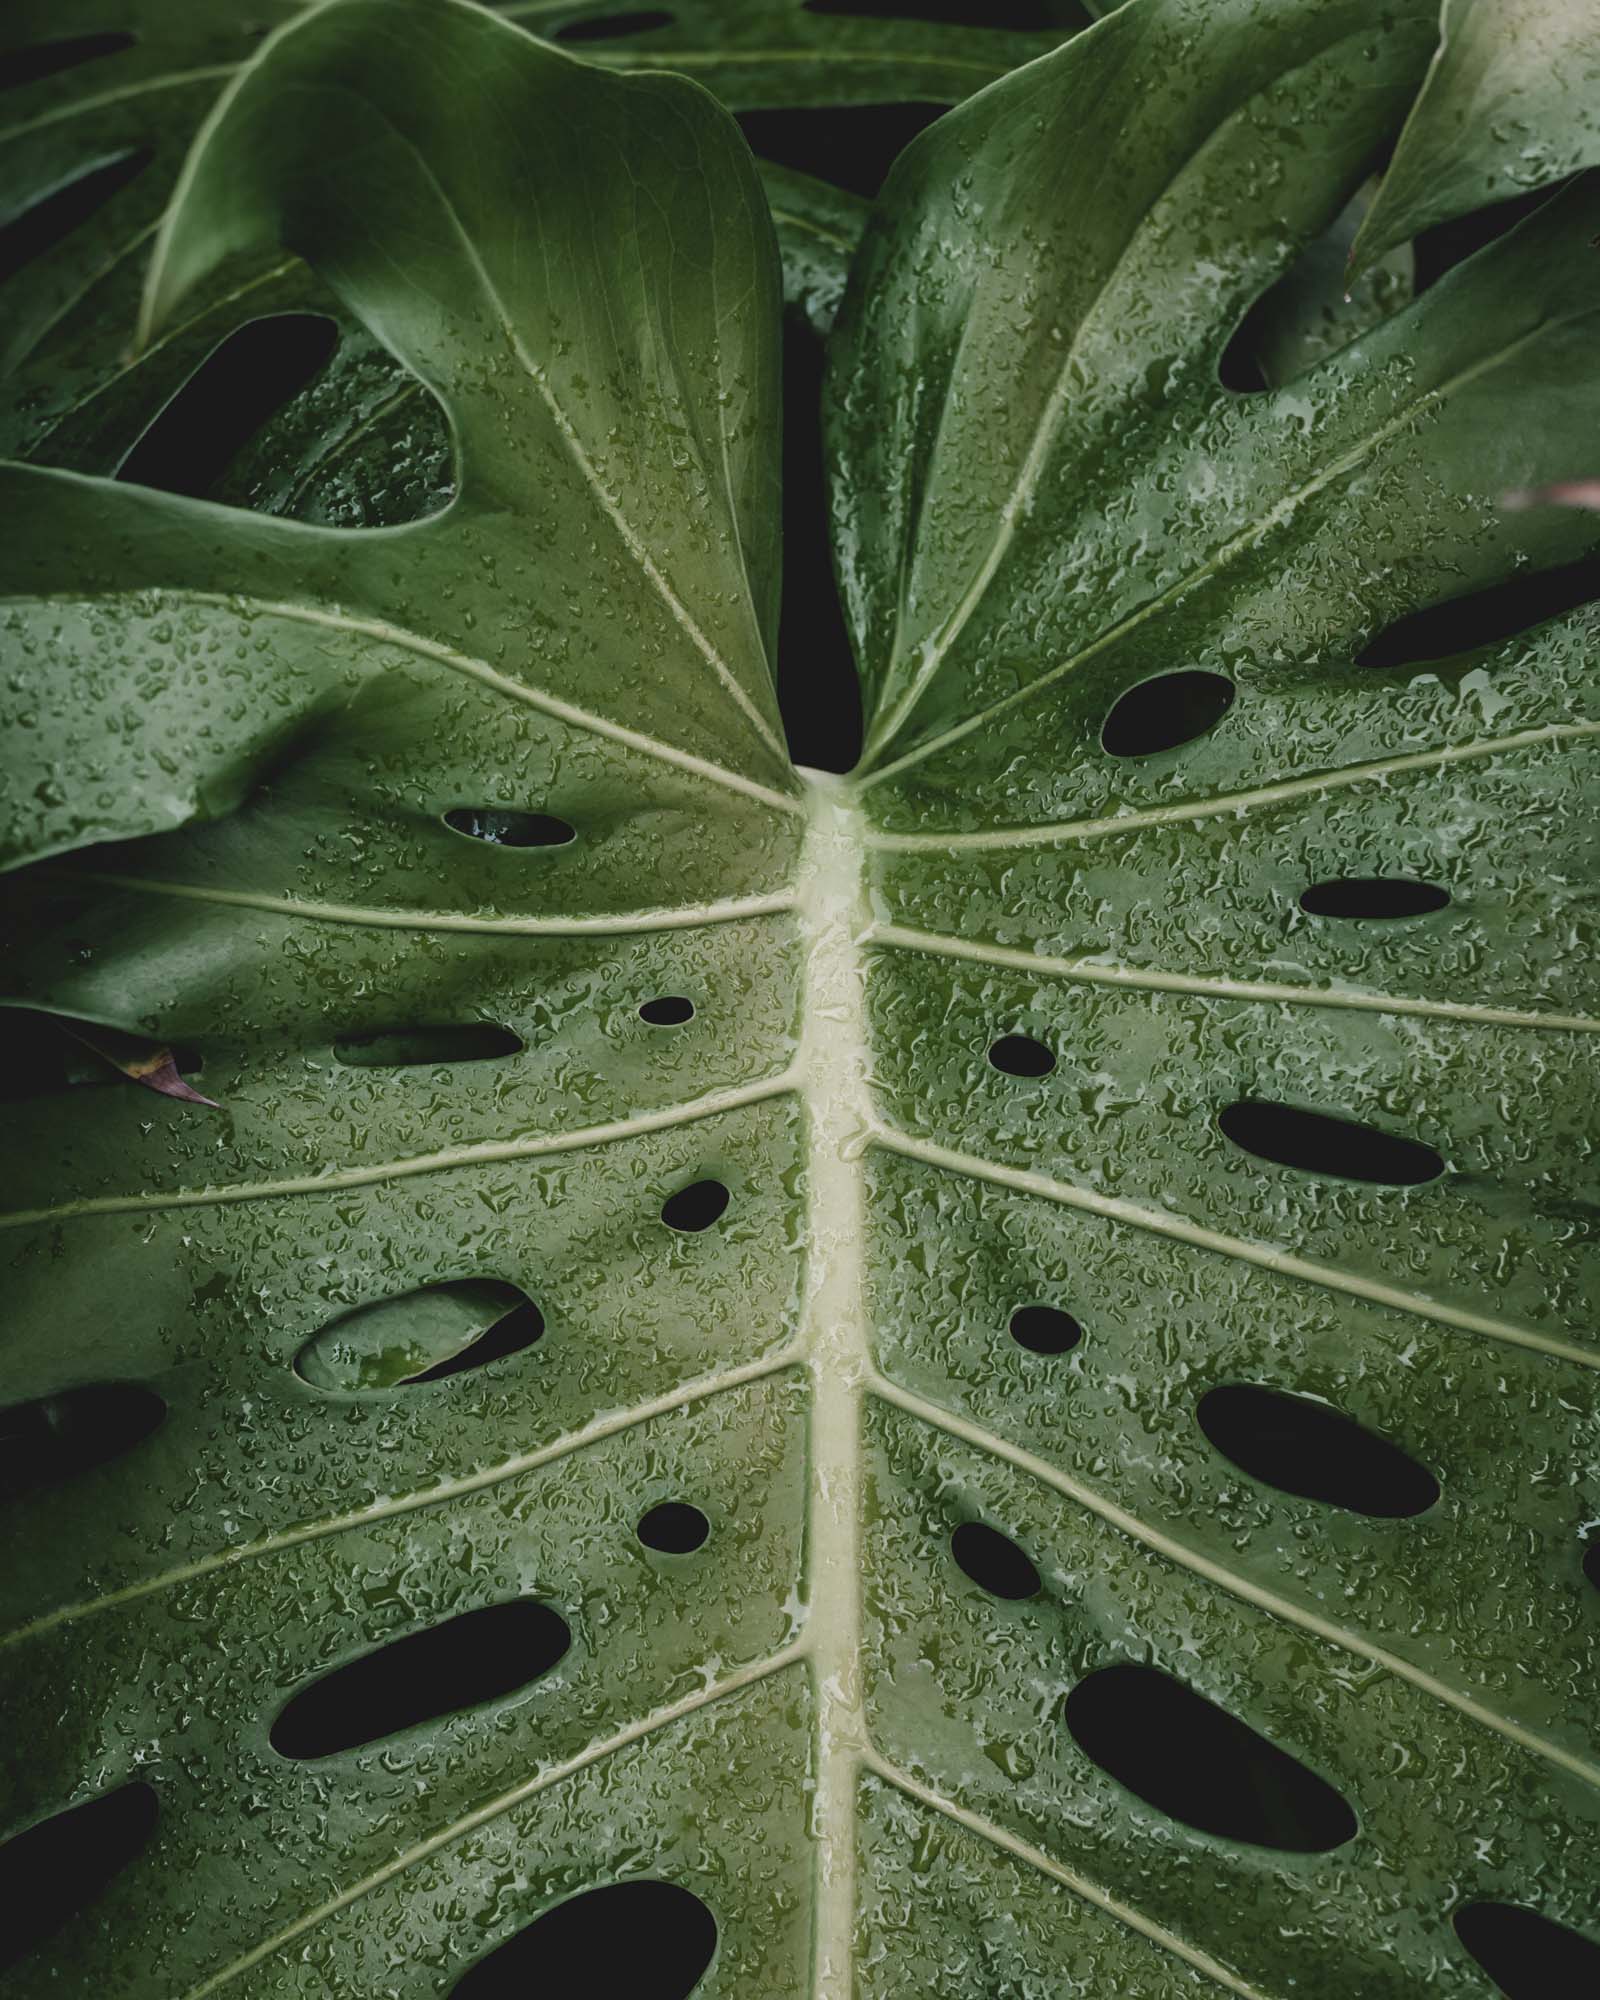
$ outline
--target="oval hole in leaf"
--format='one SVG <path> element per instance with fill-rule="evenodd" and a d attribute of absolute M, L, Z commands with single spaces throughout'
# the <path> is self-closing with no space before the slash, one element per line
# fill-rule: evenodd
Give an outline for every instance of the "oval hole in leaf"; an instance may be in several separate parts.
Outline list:
<path fill-rule="evenodd" d="M 281 1756 L 298 1761 L 314 1760 L 361 1747 L 438 1718 L 500 1700 L 527 1687 L 553 1669 L 570 1649 L 571 1633 L 566 1621 L 547 1604 L 522 1598 L 468 1612 L 379 1647 L 309 1684 L 286 1703 L 269 1731 L 272 1746 Z"/>
<path fill-rule="evenodd" d="M 1509 2000 L 1584 2000 L 1600 1992 L 1600 1944 L 1527 1907 L 1485 1900 L 1465 1905 L 1455 1911 L 1451 1922 L 1463 1946 Z"/>
<path fill-rule="evenodd" d="M 160 1805 L 152 1785 L 132 1781 L 36 1824 L 0 1846 L 0 1971 L 15 1965 L 106 1889 L 113 1879 L 136 1858 L 154 1833 Z"/>
<path fill-rule="evenodd" d="M 665 996 L 642 1003 L 638 1009 L 639 1018 L 651 1026 L 674 1026 L 683 1024 L 693 1018 L 695 1011 L 692 1001 L 683 996 Z"/>
<path fill-rule="evenodd" d="M 840 15 L 879 19 L 900 19 L 941 25 L 1010 30 L 1020 32 L 1042 32 L 1063 27 L 1061 19 L 1044 0 L 803 0 L 807 11 L 825 16 Z M 1071 25 L 1080 27 L 1088 24 L 1087 15 Z"/>
<path fill-rule="evenodd" d="M 630 2000 L 689 2000 L 710 1966 L 717 1947 L 717 1926 L 707 1906 L 687 1889 L 659 1879 L 643 1879 L 587 1890 L 555 1906 L 479 1961 L 451 1988 L 451 2000 L 529 2000 L 536 1994 L 580 1993 Z M 581 1968 L 581 1978 L 570 1982 L 562 1977 L 567 1968 Z"/>
<path fill-rule="evenodd" d="M 342 1037 L 334 1044 L 335 1059 L 346 1066 L 370 1069 L 462 1064 L 506 1057 L 520 1052 L 525 1045 L 513 1031 L 491 1023 L 466 1023 Z"/>
<path fill-rule="evenodd" d="M 954 1560 L 971 1581 L 989 1594 L 1002 1599 L 1020 1601 L 1037 1595 L 1042 1583 L 1036 1567 L 1024 1551 L 1006 1535 L 983 1522 L 971 1521 L 959 1525 L 952 1534 L 950 1546 Z"/>
<path fill-rule="evenodd" d="M 714 1179 L 706 1179 L 694 1183 L 676 1192 L 665 1202 L 661 1211 L 661 1220 L 675 1230 L 688 1233 L 703 1231 L 719 1219 L 729 1206 L 730 1192 L 724 1184 Z"/>
<path fill-rule="evenodd" d="M 1600 597 L 1600 558 L 1592 555 L 1573 563 L 1522 572 L 1502 583 L 1437 603 L 1399 618 L 1381 630 L 1356 657 L 1358 667 L 1390 669 L 1426 663 L 1495 644 Z"/>
<path fill-rule="evenodd" d="M 323 370 L 338 344 L 338 325 L 324 314 L 294 312 L 259 317 L 234 330 L 202 361 L 141 435 L 115 471 L 118 480 L 190 497 L 204 496 L 240 450 L 274 414 Z"/>
<path fill-rule="evenodd" d="M 990 1065 L 1005 1074 L 1021 1078 L 1037 1078 L 1048 1074 L 1056 1068 L 1056 1056 L 1046 1045 L 1029 1036 L 1013 1033 L 1001 1037 L 991 1044 L 987 1053 Z"/>
<path fill-rule="evenodd" d="M 1433 1147 L 1357 1121 L 1271 1101 L 1245 1099 L 1226 1107 L 1218 1116 L 1218 1126 L 1235 1146 L 1269 1163 L 1309 1173 L 1387 1186 L 1410 1186 L 1428 1183 L 1443 1173 L 1444 1161 Z"/>
<path fill-rule="evenodd" d="M 554 815 L 491 807 L 457 807 L 443 814 L 444 823 L 458 833 L 489 844 L 517 848 L 546 848 L 569 845 L 576 838 L 576 830 L 569 822 Z"/>
<path fill-rule="evenodd" d="M 1061 1354 L 1076 1346 L 1082 1337 L 1082 1326 L 1072 1315 L 1058 1308 L 1042 1305 L 1028 1305 L 1014 1311 L 1009 1322 L 1009 1332 L 1016 1343 L 1029 1351 L 1044 1355 Z"/>
<path fill-rule="evenodd" d="M 649 1509 L 636 1526 L 638 1537 L 645 1546 L 662 1553 L 677 1554 L 692 1553 L 703 1545 L 710 1532 L 710 1522 L 701 1510 L 684 1502 L 663 1502 Z"/>
<path fill-rule="evenodd" d="M 1235 684 L 1222 675 L 1202 670 L 1186 670 L 1155 677 L 1127 690 L 1112 706 L 1101 729 L 1101 745 L 1108 754 L 1120 758 L 1140 758 L 1176 749 L 1208 733 L 1224 718 L 1236 696 Z"/>
<path fill-rule="evenodd" d="M 618 12 L 589 17 L 567 23 L 555 31 L 554 39 L 559 42 L 583 43 L 632 36 L 671 25 L 675 17 L 669 12 L 657 9 Z"/>
<path fill-rule="evenodd" d="M 1582 1570 L 1587 1580 L 1596 1590 L 1600 1592 L 1600 1535 L 1595 1535 L 1587 1544 L 1582 1561 Z"/>
<path fill-rule="evenodd" d="M 1452 900 L 1448 890 L 1428 882 L 1407 877 L 1361 877 L 1331 879 L 1308 887 L 1299 898 L 1300 908 L 1314 916 L 1355 920 L 1396 920 L 1430 914 L 1448 906 Z"/>
<path fill-rule="evenodd" d="M 501 1281 L 463 1280 L 418 1289 L 354 1309 L 330 1321 L 301 1347 L 294 1364 L 296 1373 L 312 1387 L 341 1392 L 376 1392 L 402 1385 L 414 1387 L 473 1369 L 525 1349 L 542 1335 L 545 1325 L 537 1308 L 518 1287 Z"/>
<path fill-rule="evenodd" d="M 1214 1448 L 1246 1474 L 1285 1493 L 1323 1502 L 1376 1518 L 1407 1518 L 1422 1513 L 1437 1502 L 1441 1490 L 1433 1474 L 1397 1446 L 1336 1410 L 1305 1397 L 1259 1385 L 1226 1383 L 1203 1395 L 1195 1412 L 1201 1429 Z"/>
<path fill-rule="evenodd" d="M 82 65 L 134 45 L 138 37 L 126 31 L 107 31 L 99 33 L 34 43 L 0 53 L 0 91 L 16 88 Z"/>
<path fill-rule="evenodd" d="M 777 656 L 778 700 L 791 761 L 799 766 L 844 773 L 860 760 L 864 731 L 860 682 L 834 572 L 821 413 L 826 347 L 805 313 L 794 309 L 783 316 L 782 350 L 785 447 L 781 498 L 784 584 L 780 599 Z"/>
<path fill-rule="evenodd" d="M 1321 1853 L 1341 1846 L 1359 1831 L 1355 1815 L 1332 1786 L 1242 1722 L 1161 1669 L 1124 1662 L 1092 1672 L 1071 1691 L 1065 1706 L 1065 1722 L 1077 1746 L 1101 1769 L 1153 1808 L 1184 1824 L 1218 1837 L 1287 1852 Z"/>
<path fill-rule="evenodd" d="M 141 173 L 153 156 L 153 148 L 128 148 L 76 174 L 69 181 L 41 196 L 0 228 L 0 282 L 7 281 L 26 266 L 52 249 L 74 230 L 88 221 Z"/>
<path fill-rule="evenodd" d="M 753 110 L 737 113 L 737 120 L 756 155 L 869 198 L 876 195 L 896 157 L 921 132 L 949 107 L 923 101 L 864 105 Z"/>
<path fill-rule="evenodd" d="M 0 1499 L 15 1499 L 74 1477 L 124 1455 L 153 1433 L 165 1419 L 168 1405 L 155 1391 L 135 1382 L 82 1385 L 0 1410 Z"/>

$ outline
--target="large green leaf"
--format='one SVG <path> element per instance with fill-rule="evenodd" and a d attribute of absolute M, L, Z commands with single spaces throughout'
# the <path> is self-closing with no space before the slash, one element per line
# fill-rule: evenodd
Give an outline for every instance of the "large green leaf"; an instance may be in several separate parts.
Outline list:
<path fill-rule="evenodd" d="M 584 1889 L 665 1878 L 712 1912 L 710 1995 L 1488 1995 L 1463 1908 L 1518 1904 L 1594 1940 L 1600 1597 L 1582 1568 L 1596 1507 L 1592 609 L 1440 658 L 1397 620 L 1585 553 L 1594 523 L 1496 502 L 1555 476 L 1594 409 L 1595 196 L 1580 186 L 1355 338 L 1241 395 L 1216 370 L 1251 306 L 1342 213 L 1413 100 L 1434 41 L 1427 9 L 1350 0 L 1138 0 L 940 120 L 902 159 L 872 216 L 834 339 L 828 414 L 840 572 L 869 701 L 869 751 L 848 781 L 792 772 L 775 715 L 778 256 L 761 183 L 731 121 L 694 83 L 591 69 L 454 0 L 336 0 L 270 42 L 204 130 L 154 258 L 149 314 L 173 324 L 222 259 L 284 245 L 444 412 L 456 466 L 448 505 L 388 529 L 286 520 L 39 466 L 6 471 L 16 1191 L 2 1399 L 68 1454 L 95 1385 L 138 1384 L 168 1409 L 123 1455 L 12 1503 L 6 1833 L 143 1782 L 160 1808 L 153 1836 L 104 1894 L 17 1968 L 19 1992 L 431 1994 Z M 285 1705 L 385 1644 L 514 1601 L 566 1632 L 528 1684 L 325 1758 L 285 1752 Z M 166 1098 L 62 1056 L 57 1017 L 157 1039 L 220 1108 Z M 1285 1766 L 1229 1741 L 1206 1790 L 1207 1710 L 1165 1762 L 1158 1699 L 1189 1689 L 1337 1792 L 1318 1819 Z M 1396 1446 L 1420 1500 L 1382 1505 L 1351 1439 L 1320 1457 L 1306 1426 L 1331 1409 Z M 1449 892 L 1431 913 L 1361 921 L 1301 893 L 1382 876 Z M 1215 1390 L 1279 1391 L 1275 1415 L 1220 1446 Z M 699 1510 L 704 1540 L 653 1527 L 663 1504 Z"/>

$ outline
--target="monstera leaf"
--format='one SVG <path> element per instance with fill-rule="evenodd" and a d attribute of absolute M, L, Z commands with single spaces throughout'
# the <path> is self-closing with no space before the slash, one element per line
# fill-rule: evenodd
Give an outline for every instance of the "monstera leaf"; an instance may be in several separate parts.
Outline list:
<path fill-rule="evenodd" d="M 1417 0 L 1137 0 L 945 116 L 904 154 L 871 216 L 832 342 L 826 416 L 839 574 L 867 703 L 867 752 L 848 780 L 792 769 L 777 712 L 779 252 L 762 183 L 732 119 L 693 81 L 591 66 L 460 0 L 331 0 L 271 38 L 204 123 L 152 252 L 145 351 L 244 258 L 301 258 L 449 441 L 449 496 L 390 526 L 330 505 L 295 519 L 36 464 L 4 473 L 14 1198 L 7 1336 L 6 1949 L 19 1994 L 478 1994 L 551 1988 L 666 1996 L 1480 1995 L 1586 1990 L 1597 1955 L 1595 1215 L 1592 608 L 1541 616 L 1595 541 L 1587 516 L 1498 502 L 1569 473 L 1595 418 L 1596 195 L 1581 182 L 1398 309 L 1392 295 L 1244 392 L 1218 370 L 1258 301 L 1355 198 L 1423 83 L 1436 25 Z M 195 1095 L 147 1090 L 93 1050 L 138 1045 Z"/>

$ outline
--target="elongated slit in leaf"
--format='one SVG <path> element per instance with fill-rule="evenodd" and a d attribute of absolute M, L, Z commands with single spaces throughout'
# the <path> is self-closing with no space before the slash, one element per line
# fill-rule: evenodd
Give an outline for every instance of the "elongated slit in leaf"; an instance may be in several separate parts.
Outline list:
<path fill-rule="evenodd" d="M 5 282 L 53 248 L 97 213 L 137 178 L 153 157 L 152 147 L 128 148 L 83 170 L 69 180 L 44 194 L 0 226 L 0 284 Z"/>
<path fill-rule="evenodd" d="M 1434 913 L 1448 906 L 1452 899 L 1449 891 L 1433 883 L 1405 877 L 1341 877 L 1310 885 L 1298 898 L 1301 909 L 1314 916 L 1353 921 L 1397 921 Z"/>
<path fill-rule="evenodd" d="M 338 325 L 325 314 L 283 313 L 250 320 L 216 346 L 139 437 L 116 470 L 118 480 L 191 497 L 205 496 L 239 451 L 283 407 L 325 368 L 338 344 Z"/>
<path fill-rule="evenodd" d="M 440 1283 L 367 1304 L 336 1317 L 305 1342 L 296 1357 L 295 1370 L 311 1387 L 345 1393 L 374 1393 L 429 1384 L 519 1352 L 540 1338 L 545 1326 L 538 1309 L 517 1286 L 499 1281 L 474 1279 Z"/>
<path fill-rule="evenodd" d="M 1377 1518 L 1403 1518 L 1423 1513 L 1437 1502 L 1441 1488 L 1431 1473 L 1397 1446 L 1326 1404 L 1260 1384 L 1222 1384 L 1204 1394 L 1195 1413 L 1202 1431 L 1216 1450 L 1247 1474 L 1282 1491 Z"/>
<path fill-rule="evenodd" d="M 135 1860 L 153 1835 L 158 1817 L 158 1797 L 151 1784 L 134 1780 L 35 1824 L 0 1846 L 0 1971 L 16 1965 L 88 1906 Z"/>
<path fill-rule="evenodd" d="M 463 1023 L 366 1034 L 341 1038 L 334 1043 L 335 1058 L 345 1066 L 367 1069 L 443 1066 L 501 1059 L 520 1053 L 524 1045 L 520 1037 L 509 1029 L 490 1023 Z"/>
<path fill-rule="evenodd" d="M 1218 1115 L 1218 1127 L 1234 1145 L 1268 1163 L 1307 1173 L 1388 1186 L 1414 1186 L 1428 1183 L 1444 1172 L 1444 1160 L 1432 1146 L 1352 1119 L 1268 1100 L 1242 1099 L 1224 1108 Z"/>
<path fill-rule="evenodd" d="M 1159 1668 L 1123 1662 L 1091 1673 L 1072 1690 L 1064 1707 L 1067 1728 L 1083 1753 L 1119 1783 L 1167 1816 L 1216 1837 L 1296 1853 L 1322 1853 L 1343 1845 L 1359 1831 L 1354 1813 L 1330 1784 L 1244 1723 Z"/>
<path fill-rule="evenodd" d="M 270 1741 L 281 1757 L 308 1762 L 359 1748 L 431 1721 L 510 1697 L 547 1675 L 569 1651 L 572 1635 L 566 1621 L 547 1604 L 521 1598 L 471 1611 L 373 1649 L 305 1686 L 286 1703 L 271 1726 Z"/>
<path fill-rule="evenodd" d="M 145 1385 L 130 1381 L 81 1385 L 0 1410 L 0 1499 L 13 1499 L 66 1480 L 122 1457 L 150 1436 L 167 1417 L 166 1400 Z"/>
<path fill-rule="evenodd" d="M 1490 1900 L 1468 1903 L 1454 1912 L 1451 1924 L 1470 1955 L 1509 2000 L 1583 2000 L 1600 1991 L 1600 1943 L 1526 1906 Z"/>
<path fill-rule="evenodd" d="M 639 2000 L 689 2000 L 710 1966 L 718 1945 L 718 1928 L 707 1905 L 689 1890 L 669 1881 L 646 1877 L 584 1891 L 555 1906 L 479 1960 L 451 1990 L 451 2000 L 526 2000 L 533 1992 L 555 1992 L 558 1984 L 579 1993 Z"/>
<path fill-rule="evenodd" d="M 1127 690 L 1111 708 L 1102 727 L 1101 745 L 1109 755 L 1122 759 L 1146 757 L 1179 748 L 1214 730 L 1232 706 L 1236 692 L 1234 683 L 1221 675 L 1202 670 L 1185 670 L 1148 679 Z"/>

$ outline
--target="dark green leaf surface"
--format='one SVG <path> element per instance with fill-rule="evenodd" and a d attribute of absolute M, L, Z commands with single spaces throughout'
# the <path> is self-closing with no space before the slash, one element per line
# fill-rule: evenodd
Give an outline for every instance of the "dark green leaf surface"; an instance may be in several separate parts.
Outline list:
<path fill-rule="evenodd" d="M 1369 266 L 1386 252 L 1427 228 L 1464 212 L 1535 190 L 1600 162 L 1600 41 L 1590 7 L 1568 0 L 1442 0 L 1441 45 L 1385 175 L 1381 193 L 1354 249 L 1358 265 Z"/>
<path fill-rule="evenodd" d="M 1427 72 L 1430 12 L 1347 0 L 1139 0 L 944 118 L 905 155 L 872 213 L 833 339 L 827 416 L 838 558 L 869 708 L 868 754 L 848 781 L 791 771 L 775 714 L 778 228 L 816 241 L 790 261 L 790 301 L 826 328 L 858 209 L 796 174 L 760 181 L 731 121 L 693 82 L 587 67 L 465 4 L 337 0 L 268 45 L 202 134 L 148 279 L 154 340 L 194 341 L 220 259 L 280 256 L 277 309 L 336 314 L 341 357 L 223 477 L 222 504 L 36 465 L 5 470 L 15 1145 L 0 1405 L 53 1409 L 86 1385 L 143 1384 L 168 1413 L 123 1454 L 8 1505 L 6 1835 L 139 1779 L 160 1801 L 152 1844 L 12 1975 L 18 1993 L 438 1995 L 546 1911 L 596 1885 L 664 1878 L 706 1904 L 719 1940 L 696 2000 L 1105 1995 L 1490 2000 L 1453 1913 L 1504 1901 L 1594 1937 L 1600 1596 L 1582 1567 L 1597 1500 L 1593 607 L 1382 668 L 1359 660 L 1397 618 L 1584 553 L 1595 523 L 1497 501 L 1557 476 L 1595 412 L 1596 202 L 1581 184 L 1411 301 L 1376 292 L 1342 324 L 1276 311 L 1264 390 L 1224 388 L 1220 359 L 1258 300 L 1330 239 Z M 273 1747 L 285 1702 L 388 1644 L 520 1597 L 544 1605 L 571 1641 L 527 1686 L 323 1758 Z M 1422 1511 L 1336 1503 L 1254 1473 L 1200 1409 L 1229 1384 L 1351 1420 L 1419 1475 Z M 1163 1674 L 1233 1722 L 1210 1799 L 1180 1796 L 1218 1727 L 1135 1783 L 1161 1719 L 1129 1708 L 1094 1737 L 1087 1703 Z M 75 1079 L 55 1016 L 192 1052 L 211 1108 Z M 1449 892 L 1424 915 L 1360 920 L 1302 907 L 1312 885 L 1399 879 Z M 81 422 L 87 463 L 151 410 L 138 363 Z M 1232 698 L 1190 742 L 1181 690 L 1136 690 L 1180 673 Z M 641 1526 L 662 1505 L 698 1510 L 705 1540 L 674 1553 Z M 1309 1830 L 1281 1757 L 1335 1795 L 1336 1831 Z"/>

